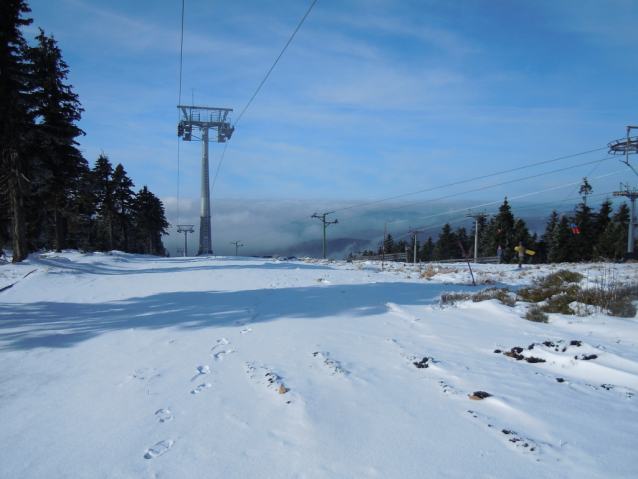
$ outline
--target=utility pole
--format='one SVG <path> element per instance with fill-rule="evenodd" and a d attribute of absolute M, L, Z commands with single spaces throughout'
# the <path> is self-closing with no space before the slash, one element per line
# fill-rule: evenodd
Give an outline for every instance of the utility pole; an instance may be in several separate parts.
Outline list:
<path fill-rule="evenodd" d="M 633 253 L 634 249 L 634 230 L 636 222 L 635 211 L 635 203 L 638 196 L 638 190 L 634 189 L 630 190 L 628 184 L 624 185 L 626 189 L 623 191 L 617 191 L 613 192 L 613 196 L 624 196 L 629 198 L 631 202 L 631 209 L 629 226 L 628 239 L 628 246 L 627 253 Z M 621 182 L 621 188 L 624 186 Z"/>
<path fill-rule="evenodd" d="M 331 222 L 327 222 L 325 218 L 327 214 L 332 214 L 335 212 L 327 212 L 329 213 L 324 213 L 321 215 L 317 215 L 316 213 L 311 216 L 311 218 L 316 218 L 320 219 L 323 223 L 323 259 L 327 258 L 326 257 L 326 227 L 331 224 L 337 224 L 339 220 L 335 219 L 337 220 Z"/>
<path fill-rule="evenodd" d="M 239 244 L 239 241 L 235 241 L 237 242 L 231 242 L 231 244 L 234 244 L 236 248 L 236 255 L 234 256 L 238 256 L 238 247 L 240 247 L 244 246 L 243 244 Z"/>
<path fill-rule="evenodd" d="M 381 270 L 383 271 L 384 267 L 384 263 L 386 247 L 386 233 L 387 223 L 384 223 L 384 236 L 382 254 L 382 266 Z"/>
<path fill-rule="evenodd" d="M 194 233 L 193 225 L 178 225 L 178 229 L 177 232 L 180 233 L 184 233 L 185 235 L 185 239 L 183 255 L 185 257 L 187 257 L 187 237 L 188 233 Z"/>
<path fill-rule="evenodd" d="M 425 229 L 419 230 L 414 230 L 410 227 L 408 231 L 408 233 L 414 233 L 414 259 L 413 263 L 416 263 L 417 255 L 417 234 L 425 232 Z"/>
<path fill-rule="evenodd" d="M 481 213 L 473 213 L 470 209 L 466 217 L 471 217 L 475 219 L 475 234 L 474 257 L 474 262 L 477 263 L 478 253 L 478 246 L 479 224 L 479 218 L 485 218 L 491 216 L 485 212 Z"/>

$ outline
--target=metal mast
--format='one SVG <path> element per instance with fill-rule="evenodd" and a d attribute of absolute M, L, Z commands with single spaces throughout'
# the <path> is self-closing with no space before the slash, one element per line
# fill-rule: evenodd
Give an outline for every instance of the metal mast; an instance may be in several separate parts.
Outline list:
<path fill-rule="evenodd" d="M 635 211 L 635 206 L 636 198 L 638 198 L 638 192 L 635 188 L 631 190 L 629 189 L 629 185 L 627 184 L 624 191 L 617 191 L 613 192 L 613 196 L 624 196 L 629 198 L 631 202 L 631 207 L 629 227 L 628 236 L 628 242 L 627 253 L 633 253 L 634 249 L 634 231 L 636 222 Z M 621 187 L 623 186 L 621 183 Z"/>
<path fill-rule="evenodd" d="M 482 213 L 472 213 L 470 209 L 466 217 L 471 217 L 475 219 L 475 234 L 474 257 L 474 262 L 477 263 L 478 253 L 478 248 L 479 226 L 479 218 L 486 218 L 491 215 L 484 212 Z"/>
<path fill-rule="evenodd" d="M 409 233 L 414 233 L 414 241 L 413 245 L 414 251 L 414 258 L 413 263 L 417 264 L 416 263 L 417 257 L 417 237 L 419 233 L 421 233 L 425 232 L 425 229 L 417 230 L 413 230 L 410 226 L 408 232 Z M 407 253 L 406 255 L 406 263 L 407 261 Z"/>
<path fill-rule="evenodd" d="M 182 113 L 182 118 L 177 127 L 178 136 L 185 141 L 202 140 L 202 168 L 201 191 L 200 238 L 198 255 L 213 254 L 211 222 L 209 164 L 209 130 L 217 130 L 217 143 L 224 143 L 231 138 L 234 128 L 227 117 L 228 113 L 234 111 L 231 109 L 189 106 L 177 105 Z M 201 138 L 197 138 L 192 134 L 195 129 L 201 131 Z"/>
<path fill-rule="evenodd" d="M 630 137 L 630 133 L 632 129 L 638 129 L 636 126 L 627 126 L 627 134 L 626 138 L 613 141 L 608 144 L 609 150 L 608 154 L 617 155 L 625 155 L 625 161 L 620 160 L 631 168 L 638 177 L 638 173 L 629 162 L 629 155 L 638 153 L 638 136 Z M 635 201 L 638 196 L 638 192 L 634 187 L 633 191 L 629 189 L 629 184 L 627 184 L 624 191 L 617 191 L 612 194 L 615 196 L 624 196 L 629 198 L 631 202 L 631 208 L 628 237 L 628 253 L 633 253 L 634 249 L 634 231 L 636 223 L 635 210 Z M 621 188 L 623 186 L 621 182 Z"/>
<path fill-rule="evenodd" d="M 323 259 L 327 258 L 326 257 L 326 227 L 331 224 L 338 224 L 338 220 L 333 221 L 328 223 L 325 219 L 326 215 L 334 213 L 335 212 L 327 212 L 329 213 L 324 213 L 321 215 L 317 215 L 316 213 L 311 216 L 311 218 L 316 218 L 320 219 L 323 223 Z"/>
<path fill-rule="evenodd" d="M 178 229 L 177 231 L 178 233 L 182 233 L 182 231 L 185 235 L 185 241 L 184 245 L 183 256 L 186 257 L 188 256 L 187 251 L 187 237 L 188 233 L 194 233 L 193 225 L 178 225 Z"/>

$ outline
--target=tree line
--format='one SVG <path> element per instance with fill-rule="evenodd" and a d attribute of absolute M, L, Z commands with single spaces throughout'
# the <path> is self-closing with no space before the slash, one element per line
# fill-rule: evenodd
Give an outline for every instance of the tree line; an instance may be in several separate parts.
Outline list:
<path fill-rule="evenodd" d="M 22 17 L 31 11 L 24 0 L 3 0 L 0 4 L 0 203 L 0 245 L 13 248 L 13 262 L 19 262 L 27 258 L 29 253 L 44 248 L 59 251 L 67 247 L 87 251 L 105 251 L 117 249 L 127 252 L 165 255 L 161 238 L 169 226 L 162 202 L 145 186 L 137 192 L 133 191 L 134 184 L 120 163 L 114 169 L 107 155 L 101 153 L 92 169 L 78 148 L 77 138 L 86 134 L 76 125 L 84 110 L 72 86 L 67 83 L 69 69 L 53 36 L 47 36 L 41 28 L 32 47 L 25 40 L 20 29 L 30 25 L 34 20 Z"/>
<path fill-rule="evenodd" d="M 506 197 L 497 214 L 488 219 L 479 216 L 478 257 L 496 256 L 500 246 L 502 254 L 502 262 L 508 263 L 517 261 L 518 253 L 515 249 L 521 242 L 526 249 L 534 251 L 534 255 L 526 256 L 526 263 L 555 263 L 568 262 L 618 260 L 626 253 L 630 220 L 630 209 L 626 202 L 622 202 L 614 213 L 611 200 L 607 197 L 596 211 L 586 204 L 586 196 L 591 193 L 591 188 L 585 179 L 583 193 L 583 202 L 577 205 L 572 215 L 560 214 L 554 210 L 550 215 L 543 234 L 539 237 L 536 233 L 531 234 L 524 220 L 515 216 Z M 414 239 L 395 242 L 390 234 L 385 239 L 385 253 L 401 253 L 407 250 L 411 259 L 416 246 L 418 260 L 423 261 L 432 261 L 463 258 L 459 241 L 469 258 L 474 257 L 475 232 L 476 222 L 469 235 L 463 226 L 453 231 L 449 223 L 446 223 L 435 241 L 430 237 L 422 243 L 418 241 L 414 245 Z M 383 241 L 377 252 L 363 251 L 364 257 L 383 253 Z"/>

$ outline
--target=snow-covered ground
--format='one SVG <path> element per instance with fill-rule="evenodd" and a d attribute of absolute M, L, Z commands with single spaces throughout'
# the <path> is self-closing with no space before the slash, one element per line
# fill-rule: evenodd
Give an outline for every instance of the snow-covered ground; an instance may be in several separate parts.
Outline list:
<path fill-rule="evenodd" d="M 638 472 L 638 322 L 599 314 L 587 317 L 551 315 L 549 325 L 523 320 L 526 303 L 508 307 L 495 301 L 439 306 L 441 292 L 473 290 L 466 265 L 443 265 L 451 271 L 426 281 L 408 267 L 393 265 L 381 273 L 379 263 L 357 269 L 353 264 L 237 258 L 161 258 L 114 253 L 85 255 L 70 252 L 32 256 L 22 264 L 0 265 L 0 287 L 16 283 L 0 293 L 0 478 L 422 478 L 426 477 L 627 478 Z M 515 288 L 559 268 L 506 265 L 475 265 L 478 280 Z M 601 273 L 624 282 L 638 278 L 638 264 L 619 265 L 566 265 L 587 275 L 589 281 Z M 523 356 L 547 360 L 541 363 L 520 362 L 502 353 L 521 346 Z M 480 391 L 491 394 L 481 401 L 470 398 Z"/>

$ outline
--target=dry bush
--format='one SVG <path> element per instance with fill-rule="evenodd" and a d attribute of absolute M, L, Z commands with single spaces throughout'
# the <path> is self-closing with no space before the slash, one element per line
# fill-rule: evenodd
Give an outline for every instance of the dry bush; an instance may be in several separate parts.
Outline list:
<path fill-rule="evenodd" d="M 427 279 L 431 278 L 437 274 L 434 268 L 430 263 L 427 268 L 420 274 L 419 278 L 422 279 Z"/>
<path fill-rule="evenodd" d="M 544 313 L 539 305 L 533 303 L 527 310 L 524 317 L 526 319 L 533 322 L 537 322 L 548 323 L 548 316 Z"/>
<path fill-rule="evenodd" d="M 480 302 L 493 299 L 497 299 L 500 303 L 511 307 L 515 305 L 516 299 L 512 297 L 510 293 L 509 288 L 505 287 L 504 288 L 500 288 L 493 286 L 477 292 L 472 295 L 472 302 Z"/>
<path fill-rule="evenodd" d="M 469 292 L 445 292 L 441 294 L 440 303 L 442 305 L 453 305 L 457 303 L 457 302 L 466 301 L 472 298 L 473 293 Z"/>
<path fill-rule="evenodd" d="M 357 271 L 360 271 L 364 269 L 364 264 L 361 262 L 359 262 L 354 264 L 353 269 Z"/>
<path fill-rule="evenodd" d="M 458 271 L 457 269 L 447 268 L 442 268 L 436 273 L 441 274 L 458 273 Z"/>

